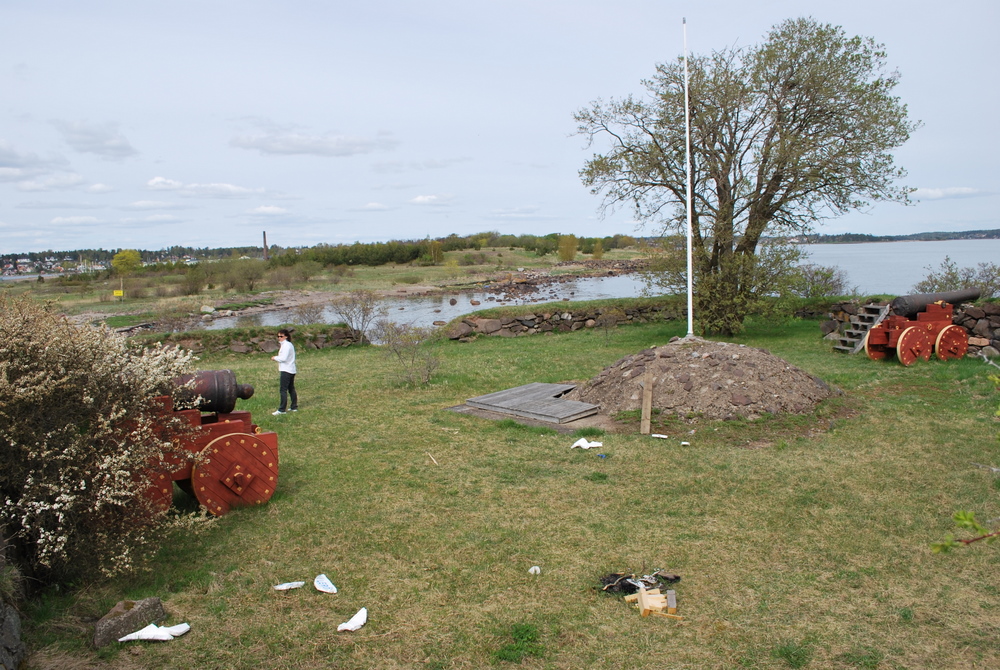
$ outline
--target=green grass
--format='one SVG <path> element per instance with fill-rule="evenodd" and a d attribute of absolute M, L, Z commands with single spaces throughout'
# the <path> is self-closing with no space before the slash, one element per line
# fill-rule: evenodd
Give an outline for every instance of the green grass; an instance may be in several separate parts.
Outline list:
<path fill-rule="evenodd" d="M 618 328 L 608 344 L 595 330 L 526 338 L 483 338 L 473 343 L 430 343 L 444 363 L 430 386 L 411 388 L 392 383 L 393 365 L 374 347 L 299 351 L 300 412 L 273 418 L 278 376 L 267 355 L 208 354 L 197 364 L 204 369 L 229 368 L 258 391 L 242 404 L 262 427 L 279 433 L 280 483 L 270 503 L 207 522 L 178 524 L 144 575 L 48 595 L 29 610 L 25 628 L 39 668 L 58 654 L 134 667 L 285 668 L 579 668 L 994 667 L 1000 664 L 1000 604 L 994 584 L 1000 556 L 996 546 L 973 546 L 943 556 L 928 548 L 952 529 L 951 513 L 965 508 L 986 519 L 1000 516 L 994 474 L 970 463 L 1000 464 L 995 392 L 980 360 L 918 363 L 910 368 L 832 353 L 815 323 L 790 320 L 779 324 L 752 323 L 739 342 L 762 347 L 845 391 L 808 416 L 692 425 L 697 437 L 688 448 L 626 432 L 591 435 L 605 445 L 599 450 L 569 449 L 577 438 L 508 421 L 495 422 L 447 411 L 468 398 L 531 382 L 583 381 L 623 356 L 683 334 L 684 324 L 662 323 Z M 144 645 L 135 656 L 119 644 L 99 655 L 88 647 L 89 626 L 121 598 L 161 597 L 173 623 L 189 622 L 193 631 L 172 643 Z M 600 577 L 610 572 L 650 572 L 660 567 L 683 576 L 675 588 L 682 621 L 641 616 L 619 598 L 600 593 Z M 270 586 L 326 573 L 341 590 L 334 596 L 306 588 L 278 594 Z M 369 623 L 357 633 L 335 632 L 361 606 L 369 607 Z"/>

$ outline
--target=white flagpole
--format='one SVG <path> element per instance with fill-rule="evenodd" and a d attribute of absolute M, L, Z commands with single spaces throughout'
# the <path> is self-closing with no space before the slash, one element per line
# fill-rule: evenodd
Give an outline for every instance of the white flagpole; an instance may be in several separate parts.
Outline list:
<path fill-rule="evenodd" d="M 683 19 L 684 37 L 684 73 L 686 152 L 686 164 L 687 186 L 686 190 L 687 208 L 687 303 L 688 325 L 687 336 L 693 336 L 693 272 L 692 249 L 692 181 L 690 125 L 689 110 L 689 95 L 688 56 L 686 26 L 686 18 Z"/>

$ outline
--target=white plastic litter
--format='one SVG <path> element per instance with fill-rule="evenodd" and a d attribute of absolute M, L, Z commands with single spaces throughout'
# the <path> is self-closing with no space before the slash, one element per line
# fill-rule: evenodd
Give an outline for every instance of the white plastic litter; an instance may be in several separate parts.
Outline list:
<path fill-rule="evenodd" d="M 276 585 L 272 588 L 275 590 L 282 591 L 299 588 L 305 585 L 305 581 L 297 581 L 295 582 L 289 582 Z"/>
<path fill-rule="evenodd" d="M 655 438 L 664 439 L 668 439 L 669 437 L 668 435 L 658 434 L 651 434 L 650 437 Z"/>
<path fill-rule="evenodd" d="M 321 574 L 314 578 L 314 586 L 318 591 L 336 594 L 338 591 L 336 587 L 325 574 Z"/>
<path fill-rule="evenodd" d="M 341 624 L 337 627 L 338 632 L 349 631 L 356 631 L 366 624 L 368 613 L 366 608 L 362 607 L 350 620 Z"/>
<path fill-rule="evenodd" d="M 182 623 L 177 625 L 168 627 L 160 627 L 165 629 L 174 637 L 178 637 L 185 634 L 190 631 L 191 628 L 189 624 L 185 623 Z"/>
<path fill-rule="evenodd" d="M 590 442 L 585 438 L 581 438 L 571 446 L 571 449 L 579 447 L 579 448 L 586 449 L 603 446 L 602 442 Z"/>
<path fill-rule="evenodd" d="M 681 443 L 680 441 L 680 446 L 684 446 L 685 447 L 690 446 L 690 443 L 686 441 L 682 441 Z"/>
<path fill-rule="evenodd" d="M 541 570 L 539 566 L 532 566 L 533 567 L 529 568 L 529 574 L 537 575 L 541 573 Z"/>
<path fill-rule="evenodd" d="M 168 627 L 157 626 L 156 624 L 150 624 L 144 628 L 118 639 L 119 642 L 124 642 L 137 640 L 160 641 L 168 641 L 187 633 L 190 629 L 189 624 L 184 623 Z"/>

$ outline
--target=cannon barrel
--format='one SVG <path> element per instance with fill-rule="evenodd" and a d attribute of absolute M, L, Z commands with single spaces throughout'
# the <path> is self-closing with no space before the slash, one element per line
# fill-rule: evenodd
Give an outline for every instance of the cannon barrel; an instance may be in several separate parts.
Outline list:
<path fill-rule="evenodd" d="M 917 294 L 898 297 L 891 302 L 892 313 L 909 318 L 926 309 L 928 305 L 941 301 L 952 304 L 975 300 L 979 298 L 981 291 L 977 288 L 970 288 L 960 290 L 936 293 Z"/>
<path fill-rule="evenodd" d="M 181 394 L 183 398 L 192 399 L 200 396 L 201 400 L 198 404 L 198 410 L 209 412 L 230 413 L 234 411 L 237 399 L 249 399 L 254 394 L 254 386 L 247 384 L 241 384 L 237 383 L 235 374 L 230 370 L 209 370 L 181 376 L 174 380 L 175 384 L 180 387 L 192 382 Z"/>

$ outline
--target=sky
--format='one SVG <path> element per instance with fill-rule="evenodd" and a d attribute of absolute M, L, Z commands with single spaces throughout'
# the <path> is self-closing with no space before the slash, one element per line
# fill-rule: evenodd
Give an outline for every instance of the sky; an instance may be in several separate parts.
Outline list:
<path fill-rule="evenodd" d="M 577 133 L 573 114 L 596 100 L 638 95 L 658 64 L 683 55 L 686 17 L 688 49 L 695 54 L 760 43 L 773 24 L 804 15 L 885 44 L 889 65 L 901 73 L 897 93 L 922 126 L 894 156 L 909 175 L 902 183 L 917 189 L 913 206 L 885 203 L 825 222 L 817 232 L 891 234 L 1000 228 L 1000 191 L 996 28 L 1000 25 L 1000 4 L 994 0 L 940 2 L 871 0 L 680 3 L 672 0 L 443 0 L 397 1 L 129 0 L 0 0 L 0 253 L 98 248 L 230 247 L 269 244 L 287 247 L 421 238 L 492 231 L 514 234 L 637 235 L 657 232 L 636 222 L 627 209 L 602 217 L 599 199 L 581 184 L 578 172 L 595 150 Z"/>

